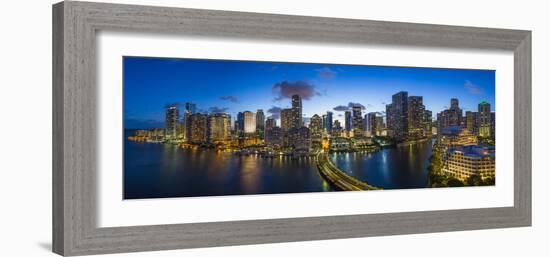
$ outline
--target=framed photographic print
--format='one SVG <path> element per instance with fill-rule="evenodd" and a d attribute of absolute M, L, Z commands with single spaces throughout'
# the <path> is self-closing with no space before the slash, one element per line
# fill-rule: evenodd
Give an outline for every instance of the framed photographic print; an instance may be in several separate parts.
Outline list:
<path fill-rule="evenodd" d="M 531 225 L 531 32 L 527 31 L 218 11 L 66 1 L 53 6 L 53 125 L 54 129 L 53 188 L 53 251 L 62 255 L 77 255 L 312 240 L 524 226 Z"/>

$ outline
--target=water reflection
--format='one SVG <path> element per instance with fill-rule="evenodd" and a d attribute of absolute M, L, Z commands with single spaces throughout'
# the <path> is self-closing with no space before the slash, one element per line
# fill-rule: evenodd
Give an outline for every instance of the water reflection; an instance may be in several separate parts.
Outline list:
<path fill-rule="evenodd" d="M 311 192 L 333 191 L 332 187 L 321 178 L 313 160 L 309 158 L 294 159 L 287 157 L 262 158 L 255 155 L 239 156 L 226 152 L 193 148 L 185 149 L 170 145 L 124 141 L 124 199 L 200 196 Z M 416 145 L 383 150 L 373 153 L 337 153 L 332 155 L 332 159 L 338 167 L 359 179 L 364 180 L 375 186 L 385 188 L 410 188 L 425 187 L 427 183 L 427 168 L 432 143 L 426 142 Z"/>

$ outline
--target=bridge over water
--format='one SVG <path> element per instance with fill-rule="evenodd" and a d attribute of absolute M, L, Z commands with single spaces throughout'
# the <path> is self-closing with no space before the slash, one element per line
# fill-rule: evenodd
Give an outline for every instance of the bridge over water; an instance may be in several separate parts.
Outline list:
<path fill-rule="evenodd" d="M 380 190 L 381 188 L 374 187 L 365 182 L 359 180 L 347 174 L 343 171 L 336 167 L 333 162 L 329 158 L 328 153 L 324 151 L 319 151 L 316 156 L 316 161 L 317 167 L 321 175 L 332 185 L 338 189 L 344 191 L 353 191 L 376 190 Z"/>

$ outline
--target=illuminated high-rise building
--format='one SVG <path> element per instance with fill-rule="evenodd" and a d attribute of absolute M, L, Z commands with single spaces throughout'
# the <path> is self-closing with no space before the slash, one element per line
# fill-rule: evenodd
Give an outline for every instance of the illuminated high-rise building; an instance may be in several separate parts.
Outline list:
<path fill-rule="evenodd" d="M 291 128 L 298 128 L 302 127 L 303 123 L 302 108 L 302 101 L 300 96 L 298 95 L 292 95 L 292 100 L 291 105 L 292 103 L 291 114 Z"/>
<path fill-rule="evenodd" d="M 313 115 L 310 121 L 309 127 L 312 144 L 313 147 L 320 147 L 321 145 L 322 138 L 323 132 L 323 128 L 322 119 L 319 115 L 315 114 L 316 115 Z"/>
<path fill-rule="evenodd" d="M 230 133 L 231 119 L 230 115 L 223 113 L 215 113 L 208 116 L 208 141 L 212 143 L 223 143 L 227 141 L 230 137 Z"/>
<path fill-rule="evenodd" d="M 375 112 L 371 112 L 366 115 L 367 125 L 367 131 L 371 133 L 369 134 L 372 136 L 376 136 L 378 128 L 378 124 L 377 113 Z"/>
<path fill-rule="evenodd" d="M 345 119 L 345 128 L 346 132 L 351 132 L 352 130 L 353 125 L 352 124 L 352 116 L 351 111 L 345 111 L 344 117 Z"/>
<path fill-rule="evenodd" d="M 352 129 L 354 137 L 358 137 L 363 136 L 364 129 L 363 126 L 362 110 L 362 106 L 360 105 L 355 105 L 353 106 L 352 107 Z"/>
<path fill-rule="evenodd" d="M 256 118 L 253 112 L 248 111 L 244 111 L 243 113 L 244 121 L 244 133 L 255 133 L 256 131 Z"/>
<path fill-rule="evenodd" d="M 478 125 L 478 112 L 466 111 L 465 116 L 465 128 L 473 134 L 476 135 L 478 135 L 479 131 L 478 130 L 479 126 Z"/>
<path fill-rule="evenodd" d="M 178 106 L 169 106 L 166 108 L 165 117 L 165 137 L 168 139 L 176 139 L 177 137 L 178 127 L 179 111 L 177 107 Z"/>
<path fill-rule="evenodd" d="M 238 136 L 242 136 L 244 133 L 244 121 L 245 121 L 244 117 L 244 113 L 242 112 L 238 112 L 237 117 L 237 119 L 235 125 L 235 129 L 236 133 Z"/>
<path fill-rule="evenodd" d="M 478 104 L 478 122 L 479 130 L 478 135 L 481 137 L 491 137 L 491 108 L 490 104 L 484 101 Z"/>
<path fill-rule="evenodd" d="M 191 131 L 189 141 L 192 143 L 199 144 L 206 143 L 208 140 L 208 116 L 204 114 L 199 113 L 195 113 L 190 115 L 189 116 L 189 120 L 188 118 L 187 125 L 189 126 Z"/>
<path fill-rule="evenodd" d="M 391 121 L 392 131 L 393 137 L 398 141 L 406 139 L 408 130 L 408 92 L 402 91 L 397 93 L 392 96 L 392 111 L 391 109 L 392 115 Z"/>
<path fill-rule="evenodd" d="M 325 132 L 326 130 L 328 134 L 332 133 L 333 127 L 333 113 L 329 111 L 326 113 L 325 124 Z"/>
<path fill-rule="evenodd" d="M 408 123 L 407 121 L 408 126 L 408 130 L 407 132 L 409 137 L 414 138 L 419 138 L 424 136 L 425 122 L 425 107 L 423 104 L 423 98 L 420 96 L 409 96 L 407 105 Z"/>
<path fill-rule="evenodd" d="M 286 131 L 290 130 L 293 126 L 293 109 L 289 108 L 290 109 L 282 109 L 280 114 L 281 122 L 281 126 L 282 130 L 286 132 Z"/>
<path fill-rule="evenodd" d="M 186 141 L 190 141 L 192 131 L 191 130 L 190 122 L 188 125 L 189 116 L 192 114 L 196 113 L 196 104 L 188 102 L 186 102 L 185 105 L 183 121 L 184 133 L 184 138 Z"/>
<path fill-rule="evenodd" d="M 288 133 L 288 145 L 296 150 L 308 151 L 311 147 L 311 141 L 310 132 L 309 128 L 305 127 L 301 127 L 299 128 L 291 128 Z"/>
<path fill-rule="evenodd" d="M 258 137 L 258 138 L 262 139 L 264 138 L 265 128 L 265 115 L 262 109 L 258 109 L 256 113 L 256 133 Z"/>
<path fill-rule="evenodd" d="M 387 104 L 386 107 L 386 127 L 388 134 L 388 135 L 393 136 L 393 128 L 392 124 L 393 114 L 393 108 L 392 104 Z"/>

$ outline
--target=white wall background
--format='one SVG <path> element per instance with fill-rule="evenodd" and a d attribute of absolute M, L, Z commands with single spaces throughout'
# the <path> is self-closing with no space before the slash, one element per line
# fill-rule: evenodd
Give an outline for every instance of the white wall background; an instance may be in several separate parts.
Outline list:
<path fill-rule="evenodd" d="M 245 0 L 212 0 L 168 1 L 135 0 L 117 1 L 112 2 L 150 3 L 197 8 L 304 15 L 474 26 L 526 29 L 533 30 L 533 227 L 522 228 L 380 237 L 216 248 L 121 254 L 115 256 L 278 256 L 337 256 L 343 254 L 350 254 L 362 256 L 462 256 L 466 255 L 507 256 L 519 255 L 532 256 L 548 256 L 549 251 L 546 244 L 550 235 L 549 176 L 543 147 L 548 143 L 548 137 L 544 135 L 550 123 L 546 113 L 550 82 L 548 71 L 550 67 L 550 26 L 548 22 L 548 7 L 545 1 L 486 1 L 466 0 L 450 2 L 437 0 L 427 1 L 387 0 L 383 1 L 347 0 L 332 1 L 294 0 L 261 1 Z M 0 256 L 55 256 L 50 251 L 51 241 L 51 5 L 54 1 L 28 1 L 10 1 L 2 3 L 0 53 L 0 195 L 2 209 L 0 213 L 0 235 L 3 243 L 0 247 Z"/>

